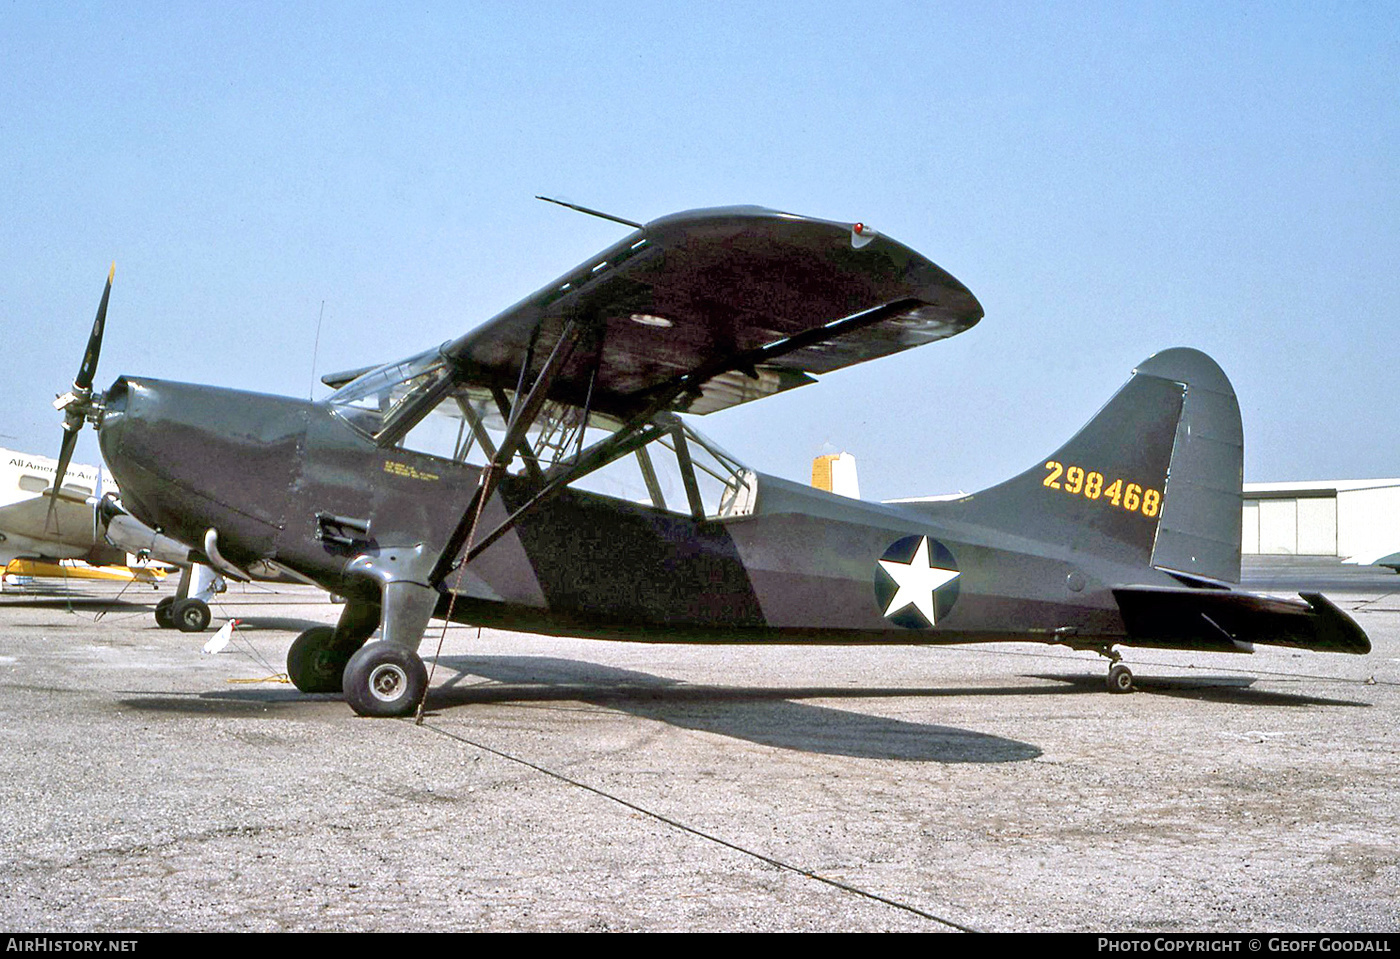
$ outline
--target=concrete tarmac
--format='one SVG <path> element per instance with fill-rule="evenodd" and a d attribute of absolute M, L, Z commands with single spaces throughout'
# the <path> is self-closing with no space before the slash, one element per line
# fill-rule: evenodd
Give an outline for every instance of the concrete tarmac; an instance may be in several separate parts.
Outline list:
<path fill-rule="evenodd" d="M 1252 656 L 1123 650 L 1140 688 L 1127 696 L 1105 692 L 1106 662 L 1095 655 L 1027 644 L 968 647 L 783 648 L 641 645 L 540 637 L 455 626 L 445 630 L 424 722 L 357 719 L 337 696 L 306 696 L 275 678 L 298 630 L 335 621 L 340 609 L 309 587 L 234 586 L 215 607 L 215 622 L 240 617 L 232 646 L 215 656 L 200 653 L 209 637 L 156 628 L 150 610 L 163 592 L 94 584 L 67 591 L 52 581 L 0 596 L 0 926 L 14 931 L 345 930 L 1394 931 L 1400 922 L 1400 577 L 1331 567 L 1253 570 L 1273 590 L 1316 573 L 1371 636 L 1375 650 L 1365 658 L 1264 648 Z M 434 623 L 422 651 L 431 660 L 442 630 Z"/>

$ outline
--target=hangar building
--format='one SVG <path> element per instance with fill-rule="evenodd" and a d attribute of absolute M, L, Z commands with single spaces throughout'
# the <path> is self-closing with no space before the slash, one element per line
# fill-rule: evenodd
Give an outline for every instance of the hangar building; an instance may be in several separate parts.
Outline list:
<path fill-rule="evenodd" d="M 1400 551 L 1400 478 L 1365 480 L 1330 480 L 1306 482 L 1244 484 L 1242 553 L 1334 556 L 1367 563 Z"/>

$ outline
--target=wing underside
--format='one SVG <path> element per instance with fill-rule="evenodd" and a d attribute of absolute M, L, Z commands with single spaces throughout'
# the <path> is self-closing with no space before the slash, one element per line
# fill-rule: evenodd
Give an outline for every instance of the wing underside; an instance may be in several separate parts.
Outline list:
<path fill-rule="evenodd" d="M 59 491 L 56 504 L 51 515 L 50 503 L 53 498 L 52 492 L 46 490 L 43 494 L 0 507 L 0 529 L 12 535 L 21 536 L 40 541 L 49 540 L 56 544 L 73 545 L 91 545 L 94 540 L 93 507 L 88 497 L 65 490 Z"/>

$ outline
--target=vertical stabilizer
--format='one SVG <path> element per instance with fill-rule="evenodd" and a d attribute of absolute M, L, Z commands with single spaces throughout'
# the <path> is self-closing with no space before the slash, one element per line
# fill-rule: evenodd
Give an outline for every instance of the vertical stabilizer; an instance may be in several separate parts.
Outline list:
<path fill-rule="evenodd" d="M 855 457 L 848 453 L 843 452 L 838 454 L 828 454 L 817 457 L 813 462 L 812 473 L 812 485 L 816 488 L 854 499 L 860 498 Z"/>
<path fill-rule="evenodd" d="M 924 505 L 927 511 L 998 528 L 1032 540 L 1059 545 L 1126 565 L 1150 566 L 1200 579 L 1239 582 L 1242 512 L 1242 431 L 1238 404 L 1227 378 L 1211 358 L 1196 350 L 1180 348 L 1160 352 L 1138 366 L 1129 380 L 1086 426 L 1059 449 L 1016 478 L 954 502 Z"/>

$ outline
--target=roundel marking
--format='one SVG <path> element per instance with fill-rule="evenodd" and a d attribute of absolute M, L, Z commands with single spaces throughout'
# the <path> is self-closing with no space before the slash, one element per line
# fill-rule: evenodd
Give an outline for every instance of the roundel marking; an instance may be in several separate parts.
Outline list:
<path fill-rule="evenodd" d="M 941 542 L 917 535 L 902 538 L 890 545 L 876 565 L 874 576 L 875 598 L 882 615 L 892 623 L 905 628 L 920 629 L 935 626 L 940 618 L 947 615 L 957 598 L 960 572 L 952 554 Z"/>

